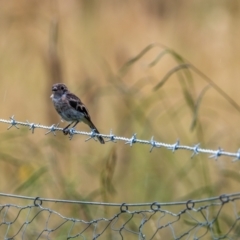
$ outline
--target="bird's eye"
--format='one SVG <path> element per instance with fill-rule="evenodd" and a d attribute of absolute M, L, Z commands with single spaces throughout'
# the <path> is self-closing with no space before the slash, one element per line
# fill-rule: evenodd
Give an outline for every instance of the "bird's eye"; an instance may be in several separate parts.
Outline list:
<path fill-rule="evenodd" d="M 64 90 L 64 87 L 62 85 L 61 90 Z"/>

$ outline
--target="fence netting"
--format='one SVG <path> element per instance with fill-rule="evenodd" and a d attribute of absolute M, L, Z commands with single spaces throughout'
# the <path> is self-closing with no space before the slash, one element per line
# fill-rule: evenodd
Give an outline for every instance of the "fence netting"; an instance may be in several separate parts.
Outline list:
<path fill-rule="evenodd" d="M 0 236 L 4 237 L 3 239 L 71 239 L 174 239 L 236 239 L 240 237 L 239 211 L 240 213 L 240 193 L 226 195 L 198 200 L 191 200 L 176 202 L 160 203 L 162 202 L 128 204 L 130 203 L 105 203 L 95 202 L 71 201 L 56 199 L 32 198 L 28 197 L 4 194 L 0 194 L 1 203 L 0 206 Z M 10 202 L 17 199 L 18 204 L 2 203 L 5 202 Z"/>

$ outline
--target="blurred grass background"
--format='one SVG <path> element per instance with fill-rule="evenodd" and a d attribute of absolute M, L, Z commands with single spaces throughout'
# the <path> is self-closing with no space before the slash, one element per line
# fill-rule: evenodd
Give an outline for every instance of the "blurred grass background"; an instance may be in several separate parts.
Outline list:
<path fill-rule="evenodd" d="M 164 0 L 134 1 L 105 0 L 101 1 L 76 0 L 64 1 L 0 1 L 0 100 L 1 118 L 7 119 L 14 114 L 17 120 L 51 125 L 61 121 L 52 105 L 50 97 L 52 83 L 63 82 L 87 105 L 94 123 L 101 133 L 108 134 L 112 128 L 114 135 L 129 137 L 136 132 L 139 139 L 150 139 L 153 135 L 157 141 L 172 143 L 179 139 L 183 145 L 193 145 L 200 142 L 202 147 L 217 149 L 220 145 L 224 150 L 236 152 L 239 147 L 240 136 L 238 128 L 240 118 L 239 111 L 225 98 L 199 75 L 190 70 L 182 70 L 174 73 L 161 88 L 154 90 L 155 86 L 175 67 L 181 63 L 181 57 L 187 59 L 214 82 L 237 103 L 239 103 L 240 53 L 239 39 L 240 35 L 240 3 L 236 1 L 168 1 Z M 190 159 L 191 153 L 183 151 L 174 153 L 164 149 L 155 149 L 150 155 L 148 146 L 137 145 L 130 147 L 121 142 L 116 144 L 108 143 L 103 146 L 92 140 L 86 143 L 84 136 L 75 136 L 71 141 L 61 133 L 45 136 L 43 130 L 36 130 L 34 134 L 25 129 L 6 131 L 6 124 L 0 124 L 0 182 L 1 192 L 23 195 L 65 199 L 113 202 L 146 202 L 157 201 L 161 202 L 201 198 L 239 191 L 239 162 L 232 163 L 230 158 L 222 157 L 215 161 L 202 154 Z M 177 57 L 172 52 L 168 52 L 155 62 L 153 61 L 166 49 L 159 44 L 164 44 L 178 53 Z M 205 89 L 198 111 L 198 117 L 195 125 L 191 128 L 198 100 Z M 145 54 L 131 62 L 146 46 L 151 46 Z M 80 123 L 76 129 L 89 131 L 86 125 Z M 75 214 L 75 208 L 70 209 L 71 214 Z M 67 123 L 61 123 L 62 128 Z"/>

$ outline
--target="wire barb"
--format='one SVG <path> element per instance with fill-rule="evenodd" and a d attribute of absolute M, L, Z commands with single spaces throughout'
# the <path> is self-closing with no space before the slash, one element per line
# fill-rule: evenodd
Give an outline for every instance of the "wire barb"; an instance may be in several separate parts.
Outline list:
<path fill-rule="evenodd" d="M 71 141 L 73 137 L 76 132 L 77 131 L 73 128 L 69 128 L 71 129 L 68 129 L 69 138 Z"/>
<path fill-rule="evenodd" d="M 116 143 L 115 135 L 112 133 L 112 129 L 111 128 L 109 136 L 109 140 L 105 141 L 106 142 L 111 142 L 109 141 Z"/>
<path fill-rule="evenodd" d="M 54 135 L 55 137 L 56 135 L 56 128 L 58 128 L 59 124 L 59 123 L 55 125 L 54 123 L 52 126 L 51 126 L 49 131 L 44 134 L 46 135 L 52 132 Z"/>
<path fill-rule="evenodd" d="M 95 139 L 93 140 L 98 141 L 94 138 L 98 135 L 96 135 L 96 130 L 94 129 L 93 128 L 90 134 L 90 137 L 85 140 L 85 142 L 89 141 L 91 139 Z"/>
<path fill-rule="evenodd" d="M 18 129 L 20 128 L 16 126 L 18 125 L 16 124 L 18 124 L 14 118 L 14 114 L 11 118 L 10 116 L 11 121 L 10 122 L 11 125 L 7 128 L 7 130 L 11 129 L 13 126 Z"/>
<path fill-rule="evenodd" d="M 199 149 L 200 143 L 199 143 L 197 144 L 193 147 L 193 152 L 191 156 L 192 159 L 195 155 L 199 154 L 198 147 Z"/>
<path fill-rule="evenodd" d="M 131 139 L 127 140 L 125 144 L 128 144 L 132 147 L 133 144 L 136 143 L 136 136 L 137 134 L 136 133 L 132 135 L 134 136 L 131 137 Z"/>
<path fill-rule="evenodd" d="M 236 159 L 235 157 L 232 161 L 234 162 L 240 160 L 240 150 L 239 148 L 236 154 Z"/>
<path fill-rule="evenodd" d="M 27 122 L 29 126 L 29 130 L 32 130 L 32 135 L 34 133 L 34 129 L 38 127 L 36 126 L 40 125 L 38 124 L 35 125 L 34 123 L 30 123 L 27 119 L 26 122 Z"/>
<path fill-rule="evenodd" d="M 179 149 L 180 142 L 178 139 L 177 142 L 171 146 L 167 148 L 171 150 L 173 151 L 171 152 L 174 152 Z"/>
<path fill-rule="evenodd" d="M 158 146 L 156 141 L 154 141 L 154 137 L 152 136 L 151 140 L 149 142 L 151 145 L 150 151 L 149 152 L 151 153 L 154 147 L 155 148 L 159 148 L 162 146 Z"/>
<path fill-rule="evenodd" d="M 210 158 L 215 158 L 213 159 L 218 160 L 218 157 L 222 156 L 222 151 L 224 150 L 219 147 L 217 151 L 214 151 L 216 152 L 209 157 Z"/>

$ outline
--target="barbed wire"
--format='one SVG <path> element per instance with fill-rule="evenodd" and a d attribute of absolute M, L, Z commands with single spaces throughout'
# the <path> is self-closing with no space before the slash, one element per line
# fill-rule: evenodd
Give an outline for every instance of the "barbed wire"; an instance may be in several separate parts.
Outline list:
<path fill-rule="evenodd" d="M 117 204 L 113 203 L 90 202 L 53 199 L 15 195 L 0 193 L 2 203 L 4 197 L 16 198 L 33 202 L 24 205 L 8 204 L 0 204 L 0 235 L 7 239 L 75 239 L 137 239 L 141 240 L 154 239 L 173 239 L 177 240 L 184 239 L 237 239 L 240 235 L 239 213 L 240 193 L 226 194 L 216 197 L 197 200 L 192 200 L 177 202 L 159 203 L 161 202 L 131 204 L 133 203 L 125 203 Z M 86 214 L 83 204 L 98 206 L 98 212 L 105 217 L 92 217 L 90 213 Z M 67 204 L 74 204 L 74 214 L 77 208 L 77 217 L 67 217 L 65 210 L 69 213 L 69 207 L 65 206 Z M 49 202 L 56 204 L 63 203 L 64 207 L 57 211 L 53 209 L 55 205 L 51 207 L 43 207 Z M 113 213 L 105 212 L 104 207 L 112 207 Z M 138 206 L 137 210 L 130 209 Z M 95 210 L 94 216 L 98 215 Z"/>
<path fill-rule="evenodd" d="M 173 152 L 177 150 L 187 150 L 192 152 L 191 158 L 200 153 L 211 154 L 208 158 L 214 158 L 216 161 L 219 157 L 224 156 L 233 157 L 233 162 L 240 160 L 240 149 L 236 152 L 228 152 L 219 147 L 217 150 L 206 149 L 200 148 L 200 143 L 193 146 L 180 145 L 180 141 L 178 139 L 175 143 L 171 144 L 155 141 L 153 135 L 150 140 L 142 140 L 136 138 L 136 133 L 133 134 L 131 138 L 128 138 L 114 135 L 111 129 L 109 134 L 100 134 L 96 133 L 94 129 L 91 132 L 77 131 L 73 128 L 70 128 L 68 132 L 70 141 L 74 135 L 79 134 L 89 136 L 85 141 L 92 139 L 96 140 L 95 137 L 98 136 L 102 136 L 103 138 L 108 139 L 106 142 L 112 142 L 116 143 L 116 141 L 123 141 L 131 146 L 137 143 L 150 145 L 150 152 L 152 152 L 153 148 L 158 148 L 163 147 L 170 150 Z M 39 128 L 49 130 L 45 134 L 53 133 L 56 137 L 56 131 L 63 131 L 63 128 L 59 128 L 59 123 L 51 126 L 46 126 L 29 122 L 27 119 L 26 122 L 15 121 L 14 115 L 9 119 L 11 120 L 0 119 L 0 122 L 10 124 L 7 130 L 11 129 L 13 127 L 19 129 L 18 125 L 21 126 L 28 127 L 34 134 L 34 130 Z"/>

